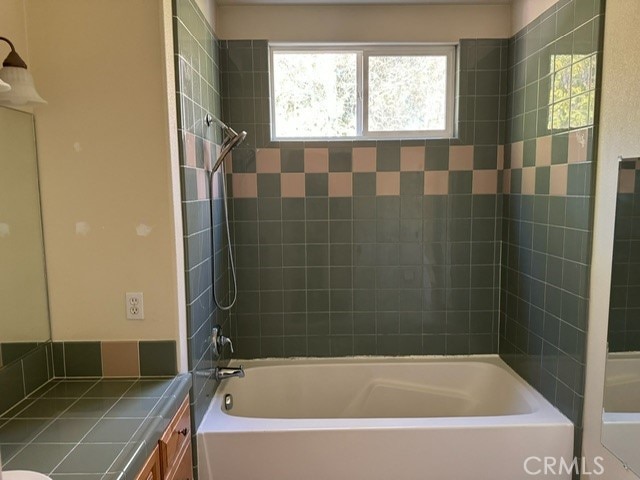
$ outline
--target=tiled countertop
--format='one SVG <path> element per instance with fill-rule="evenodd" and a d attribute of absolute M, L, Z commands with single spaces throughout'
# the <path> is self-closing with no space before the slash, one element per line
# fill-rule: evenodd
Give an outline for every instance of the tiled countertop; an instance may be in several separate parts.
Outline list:
<path fill-rule="evenodd" d="M 34 470 L 50 476 L 55 480 L 133 480 L 155 447 L 161 435 L 185 398 L 191 385 L 189 374 L 168 378 L 53 380 L 10 410 L 0 416 L 0 450 L 4 470 Z"/>

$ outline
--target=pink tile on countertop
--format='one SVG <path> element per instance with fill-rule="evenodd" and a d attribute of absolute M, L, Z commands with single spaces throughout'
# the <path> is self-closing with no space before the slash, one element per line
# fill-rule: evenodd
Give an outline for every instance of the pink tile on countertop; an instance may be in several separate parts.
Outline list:
<path fill-rule="evenodd" d="M 425 157 L 425 147 L 421 146 L 410 146 L 408 147 L 401 147 L 401 164 L 400 171 L 424 171 Z"/>
<path fill-rule="evenodd" d="M 527 195 L 531 195 L 535 194 L 536 169 L 535 167 L 527 167 L 522 169 L 522 184 L 521 193 Z"/>
<path fill-rule="evenodd" d="M 502 193 L 508 194 L 511 193 L 511 171 L 512 170 L 508 169 L 503 171 L 503 180 Z"/>
<path fill-rule="evenodd" d="M 523 166 L 523 142 L 522 141 L 511 144 L 511 163 L 510 167 L 513 169 L 522 168 Z"/>
<path fill-rule="evenodd" d="M 188 132 L 184 132 L 183 137 L 184 141 L 185 153 L 185 165 L 196 168 L 196 136 Z"/>
<path fill-rule="evenodd" d="M 497 193 L 498 174 L 497 170 L 473 170 L 472 194 L 493 194 Z"/>
<path fill-rule="evenodd" d="M 235 173 L 232 175 L 233 195 L 234 198 L 253 198 L 257 197 L 257 174 L 253 173 Z"/>
<path fill-rule="evenodd" d="M 358 147 L 352 149 L 352 172 L 376 172 L 376 163 L 377 153 L 375 147 Z"/>
<path fill-rule="evenodd" d="M 552 136 L 544 136 L 536 139 L 536 153 L 535 166 L 547 166 L 551 165 L 552 149 Z"/>
<path fill-rule="evenodd" d="M 204 200 L 208 198 L 208 177 L 207 172 L 203 169 L 198 168 L 196 171 L 196 178 L 197 198 L 200 200 Z"/>
<path fill-rule="evenodd" d="M 352 196 L 352 173 L 348 172 L 330 172 L 328 175 L 328 187 L 329 197 L 348 197 Z"/>
<path fill-rule="evenodd" d="M 424 195 L 448 195 L 449 171 L 428 171 L 424 173 Z"/>
<path fill-rule="evenodd" d="M 400 172 L 376 172 L 376 194 L 379 196 L 391 196 L 400 194 Z"/>
<path fill-rule="evenodd" d="M 281 162 L 280 149 L 271 148 L 256 149 L 256 169 L 257 173 L 281 173 Z"/>
<path fill-rule="evenodd" d="M 452 146 L 449 150 L 449 170 L 454 171 L 469 171 L 473 170 L 474 146 Z"/>
<path fill-rule="evenodd" d="M 304 148 L 304 171 L 307 173 L 327 173 L 328 171 L 329 156 L 327 148 Z"/>
<path fill-rule="evenodd" d="M 101 343 L 101 350 L 103 377 L 138 377 L 140 373 L 139 368 L 138 341 L 107 341 Z"/>
<path fill-rule="evenodd" d="M 583 129 L 570 132 L 568 142 L 568 163 L 579 163 L 587 161 L 588 139 L 588 129 Z"/>
<path fill-rule="evenodd" d="M 562 164 L 560 165 L 552 165 L 550 169 L 550 185 L 549 194 L 551 195 L 566 196 L 567 192 L 568 164 Z"/>
<path fill-rule="evenodd" d="M 500 145 L 498 146 L 497 155 L 497 169 L 499 170 L 503 170 L 504 168 L 504 157 L 505 147 L 504 145 Z"/>
<path fill-rule="evenodd" d="M 281 196 L 284 198 L 301 198 L 305 197 L 305 173 L 281 173 Z"/>
<path fill-rule="evenodd" d="M 635 193 L 635 185 L 636 169 L 621 169 L 619 174 L 618 193 Z"/>

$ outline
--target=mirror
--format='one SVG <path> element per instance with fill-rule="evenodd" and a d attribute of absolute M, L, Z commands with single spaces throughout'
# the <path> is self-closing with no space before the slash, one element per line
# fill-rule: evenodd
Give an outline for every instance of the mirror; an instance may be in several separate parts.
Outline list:
<path fill-rule="evenodd" d="M 618 188 L 616 206 L 612 273 L 608 330 L 608 356 L 606 366 L 602 434 L 602 443 L 608 449 L 636 474 L 640 474 L 640 158 L 620 159 L 618 177 Z"/>
<path fill-rule="evenodd" d="M 39 344 L 50 340 L 50 329 L 43 240 L 34 123 L 33 114 L 7 108 L 0 107 L 0 368 L 16 360 L 33 349 Z"/>

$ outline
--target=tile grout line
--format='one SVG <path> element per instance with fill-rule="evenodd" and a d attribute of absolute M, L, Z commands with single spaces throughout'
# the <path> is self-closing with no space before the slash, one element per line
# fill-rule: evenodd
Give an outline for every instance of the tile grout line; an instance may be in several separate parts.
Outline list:
<path fill-rule="evenodd" d="M 105 379 L 100 379 L 72 404 L 69 408 L 76 403 L 81 399 L 86 398 L 118 398 L 103 414 L 96 422 L 90 430 L 83 436 L 81 438 L 64 458 L 51 470 L 50 474 L 53 474 L 58 467 L 71 455 L 87 436 L 93 431 L 100 421 L 106 418 L 106 416 L 115 406 L 119 401 L 123 399 L 125 395 L 139 380 L 133 381 L 131 385 L 118 397 L 85 397 L 88 392 Z M 98 443 L 112 443 L 110 442 L 95 442 Z M 116 457 L 116 460 L 121 453 L 122 451 Z M 121 443 L 119 442 L 112 442 L 115 443 Z M 60 418 L 62 414 L 58 417 Z M 125 445 L 129 443 L 127 442 Z M 109 472 L 107 471 L 105 474 Z"/>
<path fill-rule="evenodd" d="M 24 408 L 18 411 L 7 423 L 14 420 L 39 420 L 37 419 L 49 420 L 45 422 L 43 428 L 37 432 L 31 440 L 23 445 L 7 462 L 8 463 L 35 441 L 34 440 L 38 437 L 50 426 L 82 398 L 84 394 L 77 398 L 75 401 L 71 402 L 67 408 L 59 413 L 56 417 L 36 417 L 18 418 L 17 415 L 31 406 L 37 400 L 44 398 L 44 395 L 55 387 L 58 383 L 55 385 L 51 385 L 53 386 L 42 393 L 44 394 L 38 397 L 32 402 Z M 87 391 L 94 387 L 99 382 L 97 381 L 87 389 Z"/>

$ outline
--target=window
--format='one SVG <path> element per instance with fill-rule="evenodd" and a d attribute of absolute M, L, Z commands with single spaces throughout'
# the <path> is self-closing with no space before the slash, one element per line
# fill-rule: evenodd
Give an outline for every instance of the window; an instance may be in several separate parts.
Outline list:
<path fill-rule="evenodd" d="M 597 55 L 567 54 L 557 53 L 550 56 L 551 85 L 548 93 L 549 114 L 547 126 L 548 130 L 558 130 L 580 128 L 594 124 L 595 92 L 597 59 Z"/>
<path fill-rule="evenodd" d="M 273 140 L 373 138 L 444 138 L 453 136 L 454 127 L 455 46 L 412 45 L 392 46 L 360 45 L 291 45 L 278 44 L 270 46 L 271 120 Z"/>

